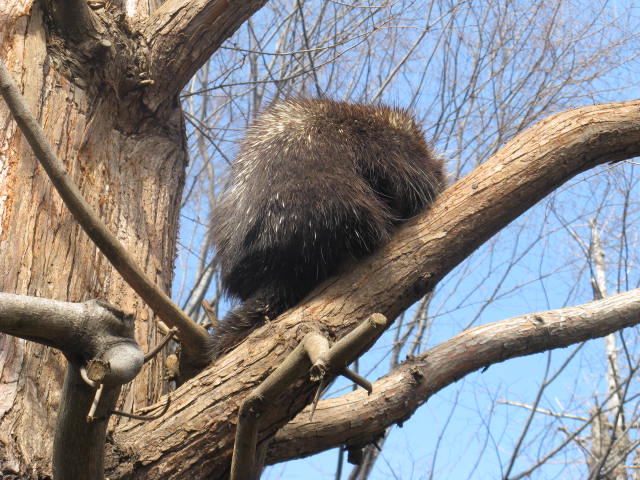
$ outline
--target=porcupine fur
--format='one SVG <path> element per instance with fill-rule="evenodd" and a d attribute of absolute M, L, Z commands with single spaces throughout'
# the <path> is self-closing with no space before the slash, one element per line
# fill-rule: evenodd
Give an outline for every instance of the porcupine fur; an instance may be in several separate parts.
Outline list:
<path fill-rule="evenodd" d="M 248 129 L 217 206 L 212 213 L 212 236 L 224 292 L 243 303 L 228 313 L 214 329 L 211 340 L 211 350 L 214 357 L 238 343 L 253 329 L 274 318 L 297 303 L 322 281 L 333 275 L 346 260 L 365 256 L 387 242 L 394 227 L 425 209 L 444 187 L 443 164 L 428 145 L 421 130 L 410 114 L 401 109 L 378 105 L 355 104 L 323 99 L 290 99 L 274 103 L 258 116 Z"/>

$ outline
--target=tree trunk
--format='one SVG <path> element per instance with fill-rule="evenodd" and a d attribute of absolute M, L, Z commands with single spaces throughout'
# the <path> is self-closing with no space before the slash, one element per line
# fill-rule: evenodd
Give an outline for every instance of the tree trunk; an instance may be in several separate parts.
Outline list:
<path fill-rule="evenodd" d="M 130 1 L 91 2 L 99 11 L 88 15 L 86 0 L 43 0 L 39 2 L 0 2 L 0 51 L 57 152 L 85 196 L 152 279 L 168 291 L 170 285 L 182 185 L 187 156 L 178 91 L 202 63 L 265 0 L 166 0 L 155 12 L 130 10 L 158 3 Z M 600 163 L 628 158 L 640 152 L 638 102 L 581 108 L 552 117 L 509 143 L 489 161 L 445 193 L 430 210 L 396 233 L 393 242 L 337 279 L 326 281 L 306 302 L 258 330 L 229 355 L 175 392 L 169 414 L 150 422 L 131 421 L 114 431 L 115 450 L 108 455 L 110 478 L 223 478 L 230 462 L 238 405 L 286 356 L 310 328 L 338 339 L 371 313 L 380 311 L 392 319 L 428 291 L 449 271 L 493 234 L 567 179 Z M 32 155 L 4 104 L 0 102 L 0 287 L 1 291 L 72 301 L 101 297 L 136 316 L 138 342 L 146 350 L 159 340 L 151 312 L 117 274 L 73 220 Z M 0 478 L 37 478 L 50 474 L 51 441 L 62 379 L 60 355 L 35 345 L 5 337 L 0 339 Z M 267 440 L 308 403 L 314 385 L 300 378 L 261 419 L 260 440 Z M 155 359 L 124 392 L 125 411 L 155 401 L 161 389 L 161 359 Z M 518 341 L 505 353 L 499 339 L 493 344 L 496 362 L 521 351 Z M 289 449 L 280 459 L 293 458 L 303 453 Z M 378 397 L 393 392 L 380 381 Z M 446 380 L 458 378 L 469 369 L 453 371 Z M 544 332 L 544 322 L 534 322 L 534 330 Z M 405 388 L 417 379 L 409 374 Z"/>
<path fill-rule="evenodd" d="M 187 158 L 181 113 L 177 99 L 171 106 L 149 112 L 135 91 L 125 99 L 119 98 L 109 85 L 88 85 L 72 75 L 73 59 L 65 58 L 58 47 L 61 39 L 48 30 L 49 23 L 38 3 L 0 3 L 0 44 L 3 57 L 54 148 L 85 196 L 150 277 L 166 290 L 170 288 L 178 223 L 178 211 Z M 123 281 L 74 221 L 24 141 L 4 103 L 0 103 L 0 291 L 71 301 L 100 297 L 135 315 L 137 324 L 137 339 L 144 350 L 158 342 L 158 330 L 153 324 L 151 311 Z M 18 473 L 36 478 L 49 474 L 53 431 L 62 380 L 64 359 L 59 353 L 33 343 L 0 335 L 0 478 L 9 478 Z M 153 401 L 161 392 L 162 358 L 158 357 L 147 365 L 125 394 L 124 409 L 129 410 Z"/>

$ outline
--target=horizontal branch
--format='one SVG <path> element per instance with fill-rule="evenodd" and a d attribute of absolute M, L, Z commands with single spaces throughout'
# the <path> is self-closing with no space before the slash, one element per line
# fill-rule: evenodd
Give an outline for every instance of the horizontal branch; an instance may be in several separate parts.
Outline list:
<path fill-rule="evenodd" d="M 579 173 L 602 163 L 640 155 L 640 101 L 589 106 L 556 114 L 517 136 L 476 170 L 444 192 L 429 210 L 396 233 L 391 243 L 357 265 L 347 268 L 341 276 L 327 281 L 296 307 L 256 331 L 234 350 L 175 392 L 171 413 L 164 419 L 144 424 L 130 424 L 116 432 L 116 438 L 140 452 L 139 463 L 145 465 L 134 478 L 179 478 L 186 473 L 185 461 L 192 462 L 205 474 L 229 464 L 234 432 L 223 422 L 237 414 L 238 405 L 292 349 L 310 328 L 319 329 L 340 338 L 371 313 L 378 312 L 393 319 L 428 291 L 445 275 L 485 241 L 544 196 Z M 305 406 L 306 390 L 282 399 L 281 410 L 270 418 L 260 436 L 267 438 Z M 185 438 L 182 431 L 199 432 Z"/>
<path fill-rule="evenodd" d="M 142 33 L 150 50 L 150 59 L 151 77 L 155 83 L 147 91 L 147 101 L 153 106 L 155 96 L 158 102 L 167 97 L 167 91 L 170 98 L 178 94 L 186 83 L 219 47 L 229 37 L 252 15 L 265 4 L 266 0 L 233 1 L 227 0 L 168 0 L 162 4 L 146 22 L 142 29 Z"/>
<path fill-rule="evenodd" d="M 520 316 L 467 330 L 416 357 L 410 358 L 389 374 L 373 383 L 373 393 L 369 396 L 358 390 L 337 398 L 322 401 L 317 405 L 313 423 L 308 422 L 309 407 L 276 434 L 269 447 L 266 460 L 270 464 L 309 455 L 352 442 L 366 443 L 375 439 L 389 426 L 406 420 L 435 393 L 468 374 L 481 368 L 509 359 L 563 347 L 590 339 L 607 335 L 620 329 L 640 323 L 640 289 L 635 289 L 615 296 L 578 306 Z"/>
<path fill-rule="evenodd" d="M 142 367 L 144 356 L 134 339 L 134 323 L 131 317 L 100 300 L 90 300 L 82 303 L 66 302 L 23 295 L 18 295 L 0 292 L 0 332 L 51 346 L 63 352 L 68 359 L 80 366 L 85 366 L 89 360 L 98 359 L 109 364 L 108 374 L 98 379 L 102 383 L 117 384 L 121 385 L 132 380 Z"/>

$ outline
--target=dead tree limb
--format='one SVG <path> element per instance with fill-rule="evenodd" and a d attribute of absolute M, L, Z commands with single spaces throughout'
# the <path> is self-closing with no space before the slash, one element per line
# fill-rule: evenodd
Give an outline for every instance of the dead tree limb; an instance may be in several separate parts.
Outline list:
<path fill-rule="evenodd" d="M 262 467 L 258 462 L 257 453 L 258 433 L 261 419 L 268 410 L 277 409 L 276 399 L 296 380 L 306 372 L 310 374 L 309 379 L 321 384 L 344 370 L 346 366 L 356 360 L 361 353 L 366 351 L 382 334 L 390 322 L 381 314 L 373 314 L 347 335 L 330 348 L 322 335 L 317 332 L 310 332 L 274 372 L 259 386 L 245 398 L 239 410 L 231 469 L 231 480 L 254 480 L 259 478 Z"/>

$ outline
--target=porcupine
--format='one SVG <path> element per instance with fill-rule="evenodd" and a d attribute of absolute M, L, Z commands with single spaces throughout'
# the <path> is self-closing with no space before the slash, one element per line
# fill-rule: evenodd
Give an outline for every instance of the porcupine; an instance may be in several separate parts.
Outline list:
<path fill-rule="evenodd" d="M 443 164 L 428 145 L 421 130 L 410 114 L 404 110 L 380 105 L 355 104 L 323 99 L 290 99 L 272 104 L 249 126 L 217 206 L 212 213 L 212 235 L 223 288 L 228 295 L 242 301 L 241 305 L 228 313 L 214 329 L 211 339 L 211 350 L 214 357 L 238 343 L 253 329 L 295 305 L 323 280 L 335 274 L 348 259 L 363 257 L 387 242 L 394 227 L 425 209 L 444 186 Z"/>

